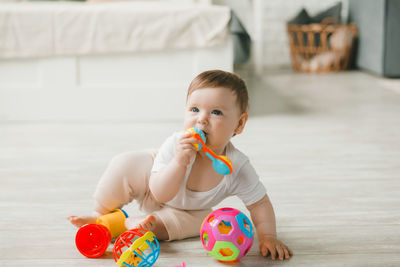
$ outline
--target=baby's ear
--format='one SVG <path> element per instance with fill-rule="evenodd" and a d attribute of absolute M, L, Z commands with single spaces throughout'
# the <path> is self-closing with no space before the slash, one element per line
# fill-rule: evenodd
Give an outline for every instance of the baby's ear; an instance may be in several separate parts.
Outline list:
<path fill-rule="evenodd" d="M 242 113 L 239 119 L 237 128 L 235 129 L 234 133 L 235 135 L 239 134 L 243 132 L 244 128 L 249 117 L 249 114 L 247 112 L 243 112 L 245 113 Z"/>

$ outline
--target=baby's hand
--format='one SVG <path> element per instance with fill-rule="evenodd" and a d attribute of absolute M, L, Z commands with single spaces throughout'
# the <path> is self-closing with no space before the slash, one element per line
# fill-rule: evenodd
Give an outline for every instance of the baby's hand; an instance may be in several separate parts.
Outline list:
<path fill-rule="evenodd" d="M 271 255 L 271 260 L 275 260 L 276 256 L 278 256 L 279 260 L 288 259 L 289 259 L 292 254 L 293 256 L 293 253 L 285 244 L 274 237 L 272 236 L 264 236 L 259 240 L 260 242 L 260 251 L 263 256 L 266 256 Z"/>
<path fill-rule="evenodd" d="M 201 142 L 197 139 L 190 136 L 194 135 L 190 132 L 185 132 L 182 136 L 178 141 L 176 145 L 176 149 L 175 158 L 179 165 L 186 166 L 184 167 L 188 166 L 191 160 L 195 155 L 197 151 L 195 146 L 193 146 L 193 143 L 199 143 Z"/>

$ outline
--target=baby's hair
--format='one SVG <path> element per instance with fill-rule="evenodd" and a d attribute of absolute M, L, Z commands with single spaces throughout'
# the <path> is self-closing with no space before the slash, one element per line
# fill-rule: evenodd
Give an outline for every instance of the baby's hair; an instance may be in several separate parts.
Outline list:
<path fill-rule="evenodd" d="M 199 89 L 208 88 L 214 88 L 218 87 L 227 88 L 235 92 L 240 109 L 242 113 L 247 112 L 249 105 L 249 99 L 246 85 L 243 79 L 237 75 L 233 73 L 227 72 L 220 70 L 211 70 L 200 73 L 197 77 L 195 77 L 188 88 L 187 97 L 188 98 L 192 92 Z"/>

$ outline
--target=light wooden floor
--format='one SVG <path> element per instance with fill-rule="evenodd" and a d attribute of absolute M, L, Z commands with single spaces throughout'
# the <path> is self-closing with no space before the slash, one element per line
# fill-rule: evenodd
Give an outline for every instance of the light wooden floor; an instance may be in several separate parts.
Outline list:
<path fill-rule="evenodd" d="M 314 75 L 294 74 L 289 71 L 276 71 L 264 74 L 262 81 L 242 71 L 249 84 L 252 101 L 252 115 L 244 134 L 233 139 L 234 143 L 249 156 L 263 180 L 276 211 L 279 237 L 291 247 L 295 254 L 289 262 L 274 262 L 259 255 L 257 241 L 248 255 L 235 265 L 243 266 L 400 266 L 400 80 L 387 80 L 361 72 L 350 72 L 328 75 Z M 172 121 L 155 123 L 118 122 L 90 123 L 0 123 L 0 266 L 115 266 L 110 253 L 98 259 L 88 259 L 79 254 L 74 245 L 75 229 L 65 220 L 68 215 L 90 213 L 91 195 L 98 179 L 113 155 L 126 151 L 159 146 L 170 133 L 181 128 L 181 122 Z M 223 266 L 205 254 L 198 237 L 186 240 L 161 244 L 161 254 L 155 266 L 173 266 L 185 261 L 188 266 Z M 236 198 L 229 198 L 219 205 L 235 207 L 245 211 L 243 206 Z M 138 214 L 134 204 L 126 208 L 130 216 Z"/>

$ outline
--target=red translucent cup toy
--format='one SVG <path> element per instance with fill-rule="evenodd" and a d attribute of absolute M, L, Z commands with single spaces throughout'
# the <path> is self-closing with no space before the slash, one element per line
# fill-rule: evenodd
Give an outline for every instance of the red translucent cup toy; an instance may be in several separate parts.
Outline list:
<path fill-rule="evenodd" d="M 111 234 L 107 227 L 99 224 L 86 224 L 79 229 L 76 235 L 75 240 L 76 246 L 80 253 L 85 256 L 89 258 L 95 258 L 99 257 L 104 254 L 108 247 L 111 241 Z"/>
<path fill-rule="evenodd" d="M 127 230 L 125 226 L 125 220 L 128 216 L 125 211 L 121 209 L 117 209 L 112 212 L 104 215 L 97 218 L 96 223 L 87 224 L 82 226 L 78 231 L 75 238 L 75 243 L 77 248 L 81 254 L 89 258 L 95 258 L 99 257 L 104 254 L 108 247 L 110 243 L 112 238 L 118 237 L 119 235 Z"/>

